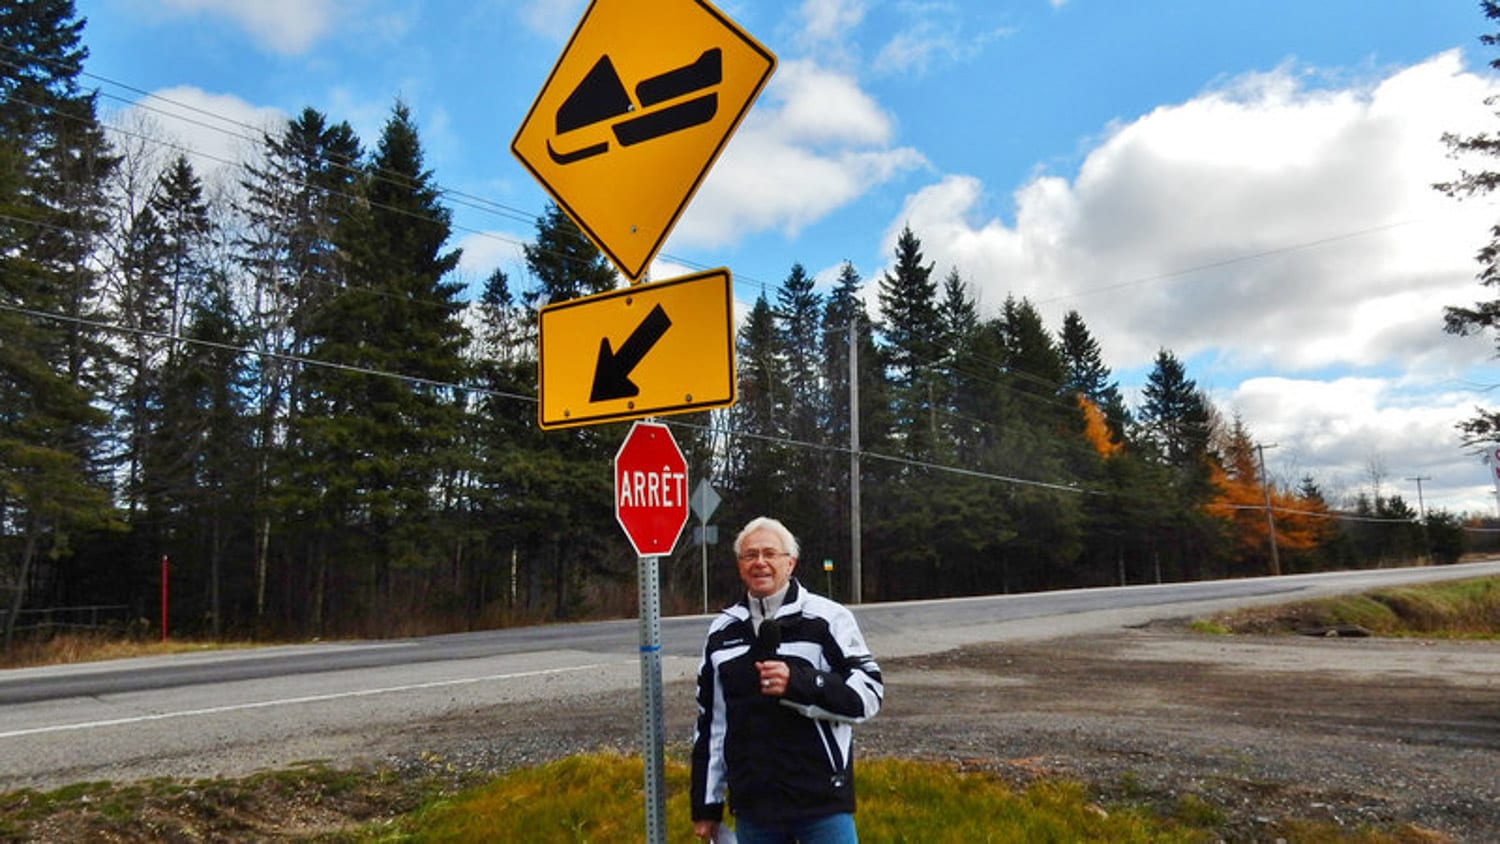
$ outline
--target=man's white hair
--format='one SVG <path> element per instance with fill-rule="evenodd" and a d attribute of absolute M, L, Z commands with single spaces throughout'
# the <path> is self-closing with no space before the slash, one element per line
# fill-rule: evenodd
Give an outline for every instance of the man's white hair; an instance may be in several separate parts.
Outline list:
<path fill-rule="evenodd" d="M 742 544 L 746 536 L 758 530 L 768 530 L 777 536 L 781 543 L 783 552 L 794 558 L 800 558 L 800 548 L 797 538 L 784 524 L 775 518 L 761 516 L 753 519 L 741 530 L 735 539 L 733 548 L 737 557 L 740 552 Z"/>

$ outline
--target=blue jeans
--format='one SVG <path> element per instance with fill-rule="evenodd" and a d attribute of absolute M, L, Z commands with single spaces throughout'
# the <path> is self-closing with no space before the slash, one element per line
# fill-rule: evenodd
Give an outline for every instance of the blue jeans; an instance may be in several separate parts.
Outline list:
<path fill-rule="evenodd" d="M 852 814 L 845 813 L 825 816 L 793 823 L 764 826 L 738 816 L 735 820 L 735 832 L 739 844 L 834 844 L 857 844 L 858 839 Z"/>

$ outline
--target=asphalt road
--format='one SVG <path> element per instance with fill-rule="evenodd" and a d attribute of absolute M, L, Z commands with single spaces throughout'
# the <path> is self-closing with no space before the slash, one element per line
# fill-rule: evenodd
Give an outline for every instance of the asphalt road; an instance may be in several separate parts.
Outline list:
<path fill-rule="evenodd" d="M 379 642 L 328 643 L 0 671 L 0 790 L 53 786 L 82 780 L 235 775 L 309 759 L 340 761 L 352 736 L 477 713 L 502 702 L 542 701 L 606 692 L 638 697 L 641 684 L 640 622 L 622 620 Z M 880 657 L 913 656 L 981 642 L 1044 639 L 1253 604 L 1276 603 L 1409 582 L 1500 574 L 1500 561 L 1464 565 L 1141 586 L 861 606 L 855 609 L 873 651 Z M 708 617 L 688 616 L 662 619 L 662 673 L 666 682 L 690 677 Z"/>

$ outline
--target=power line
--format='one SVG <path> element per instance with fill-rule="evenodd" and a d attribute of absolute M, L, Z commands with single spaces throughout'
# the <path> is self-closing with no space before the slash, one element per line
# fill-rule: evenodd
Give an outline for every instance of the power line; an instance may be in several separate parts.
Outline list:
<path fill-rule="evenodd" d="M 502 391 L 470 384 L 464 384 L 366 367 L 327 361 L 300 355 L 239 346 L 198 338 L 193 338 L 146 329 L 130 327 L 81 317 L 50 313 L 0 302 L 0 309 L 33 318 L 72 323 L 101 330 L 147 337 L 192 345 L 197 345 L 247 356 L 272 359 L 301 365 L 389 379 L 441 389 L 448 389 L 500 398 L 536 403 L 536 397 Z"/>
<path fill-rule="evenodd" d="M 1332 243 L 1359 238 L 1384 231 L 1416 224 L 1424 220 L 1403 220 L 1351 231 L 1280 247 L 1276 247 L 1175 270 L 1101 286 L 1089 288 L 1039 301 L 1037 304 L 1049 304 L 1185 276 L 1283 254 L 1301 251 Z"/>
<path fill-rule="evenodd" d="M 263 130 L 221 114 L 144 90 L 120 81 L 82 71 L 83 76 L 138 94 L 144 100 L 163 103 L 185 111 L 235 126 L 260 136 L 256 137 L 161 109 L 149 102 L 131 101 L 116 94 L 102 93 L 107 97 L 153 112 L 253 143 L 260 143 L 269 136 Z M 1174 271 L 1090 289 L 1042 301 L 1048 303 L 1171 278 L 1363 236 L 1411 224 L 1418 221 L 1403 221 L 1353 231 L 1305 242 L 1234 257 Z M 430 182 L 439 194 L 462 206 L 518 221 L 534 221 L 537 216 L 486 198 L 444 187 L 440 183 Z M 1073 404 L 1059 397 L 1043 395 L 1022 389 L 1021 385 L 948 366 L 947 371 L 1011 390 L 1031 399 L 1072 409 Z M 182 145 L 136 133 L 119 126 L 110 126 L 111 131 L 177 150 L 185 154 L 231 166 L 240 166 L 241 162 L 232 161 Z M 535 248 L 532 244 L 449 222 L 452 230 L 474 234 L 513 245 Z M 323 157 L 331 165 L 355 172 L 367 173 L 375 178 L 389 180 L 390 173 L 374 167 L 354 168 L 346 163 Z M 347 368 L 364 373 L 413 380 L 408 376 L 285 356 L 301 363 Z M 1031 373 L 1012 371 L 1004 373 L 1022 380 L 1028 380 L 1052 390 L 1061 389 L 1061 384 L 1053 384 Z M 997 479 L 1072 491 L 1076 489 L 1062 485 L 1055 485 L 998 475 L 981 475 Z M 945 416 L 992 427 L 997 423 L 968 417 L 940 408 Z M 914 466 L 963 472 L 968 471 L 915 461 L 902 461 Z M 4 219 L 57 229 L 48 223 L 0 215 Z M 387 210 L 421 219 L 430 218 L 402 209 L 376 205 Z M 1 44 L 0 48 L 16 56 L 28 57 L 26 52 Z M 663 255 L 668 259 L 687 266 L 701 266 L 694 262 Z M 50 109 L 9 96 L 10 100 L 44 110 Z M 922 367 L 930 369 L 940 369 L 945 365 L 928 361 Z M 0 63 L 13 67 L 21 66 L 0 57 Z M 870 455 L 878 459 L 904 460 L 888 456 Z M 443 384 L 456 389 L 471 389 L 461 385 Z M 348 194 L 332 191 L 332 195 L 350 198 Z M 29 56 L 34 61 L 49 61 L 40 57 Z M 194 342 L 183 338 L 169 338 L 184 342 Z M 748 281 L 756 284 L 756 279 L 741 276 Z M 405 183 L 407 177 L 397 173 Z M 116 326 L 114 330 L 131 330 Z M 253 350 L 240 350 L 249 353 L 258 353 Z M 760 280 L 763 290 L 767 283 Z"/>
<path fill-rule="evenodd" d="M 118 95 L 100 91 L 105 97 L 146 111 L 213 131 L 256 145 L 261 145 L 268 136 L 265 129 L 217 112 L 147 91 L 137 86 L 86 71 L 80 71 L 80 75 L 136 94 L 143 99 L 155 101 L 243 129 L 249 134 L 214 125 Z M 457 200 L 454 204 L 495 215 L 515 222 L 534 223 L 541 215 L 432 181 L 431 186 L 442 196 Z M 350 172 L 367 174 L 389 184 L 405 185 L 406 175 L 374 167 L 360 168 L 320 153 L 316 158 L 330 166 Z M 117 125 L 107 124 L 112 131 L 176 149 L 182 152 L 229 166 L 241 166 L 243 162 L 231 161 L 163 140 L 131 132 Z M 536 246 L 486 231 L 455 225 L 457 230 L 522 246 Z M 662 252 L 662 258 L 692 269 L 706 269 L 710 265 Z M 0 49 L 19 56 L 55 66 L 60 64 L 1 44 Z M 742 280 L 765 287 L 766 282 L 742 274 Z M 0 58 L 0 64 L 20 68 L 15 62 Z M 15 100 L 33 108 L 50 111 L 47 107 Z M 572 260 L 572 256 L 546 252 L 565 261 Z"/>
<path fill-rule="evenodd" d="M 1090 288 L 1046 299 L 1037 300 L 1035 304 L 1051 304 L 1194 274 L 1371 235 L 1424 222 L 1420 219 L 1409 219 L 1376 225 L 1291 244 Z M 151 92 L 134 85 L 87 71 L 79 71 L 79 75 L 134 93 L 143 98 L 160 102 L 262 135 L 263 129 L 225 115 Z M 540 216 L 484 197 L 447 187 L 437 182 L 432 182 L 440 194 L 464 200 L 458 204 L 518 222 L 533 222 Z M 254 143 L 262 139 L 214 126 L 115 95 L 104 94 L 112 99 Z M 62 64 L 7 45 L 0 45 L 0 49 L 29 60 L 57 66 Z M 707 265 L 663 253 L 660 257 L 693 269 L 704 269 Z M 748 276 L 740 276 L 744 281 L 766 288 L 770 283 Z M 493 236 L 485 231 L 454 226 L 460 230 L 482 236 Z M 500 241 L 517 245 L 527 245 L 512 239 L 496 236 Z M 238 164 L 201 153 L 191 152 L 227 164 Z M 350 166 L 341 162 L 324 159 L 337 168 Z M 14 62 L 0 58 L 0 63 L 19 68 Z M 379 177 L 383 173 L 377 169 L 370 171 Z"/>

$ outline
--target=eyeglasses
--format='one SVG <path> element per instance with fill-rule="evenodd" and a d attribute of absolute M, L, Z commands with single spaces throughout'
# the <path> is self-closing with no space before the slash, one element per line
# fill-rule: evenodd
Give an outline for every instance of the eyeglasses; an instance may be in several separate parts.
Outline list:
<path fill-rule="evenodd" d="M 743 563 L 751 563 L 761 560 L 772 561 L 779 558 L 789 556 L 787 553 L 779 550 L 766 548 L 768 549 L 749 549 L 738 554 L 738 560 Z"/>

